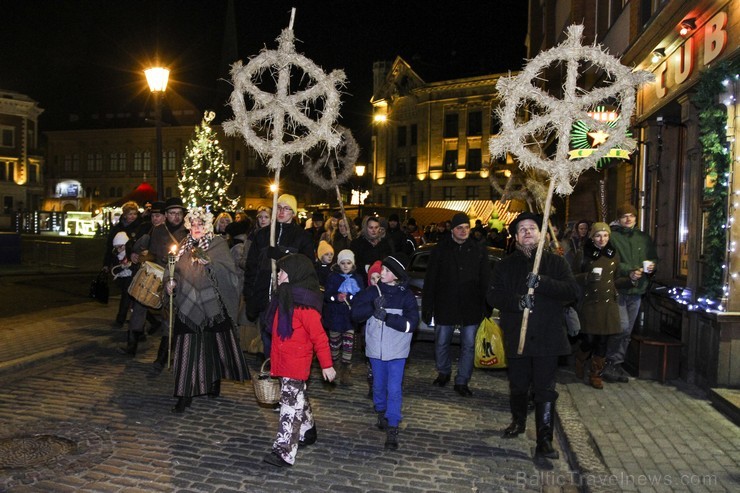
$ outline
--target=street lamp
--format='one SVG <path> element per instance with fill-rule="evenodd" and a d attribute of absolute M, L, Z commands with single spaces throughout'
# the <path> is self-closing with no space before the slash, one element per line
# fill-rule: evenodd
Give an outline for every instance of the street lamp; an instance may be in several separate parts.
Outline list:
<path fill-rule="evenodd" d="M 144 71 L 149 87 L 155 99 L 155 117 L 156 139 L 156 181 L 157 199 L 162 202 L 165 198 L 164 193 L 163 166 L 162 145 L 162 98 L 166 89 L 169 75 L 169 69 L 161 67 L 153 67 Z"/>

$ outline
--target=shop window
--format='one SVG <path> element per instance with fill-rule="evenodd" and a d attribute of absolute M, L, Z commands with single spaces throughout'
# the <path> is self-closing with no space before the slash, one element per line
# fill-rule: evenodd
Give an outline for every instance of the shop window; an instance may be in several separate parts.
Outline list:
<path fill-rule="evenodd" d="M 15 147 L 15 128 L 13 127 L 2 126 L 0 129 L 0 146 L 5 147 Z"/>

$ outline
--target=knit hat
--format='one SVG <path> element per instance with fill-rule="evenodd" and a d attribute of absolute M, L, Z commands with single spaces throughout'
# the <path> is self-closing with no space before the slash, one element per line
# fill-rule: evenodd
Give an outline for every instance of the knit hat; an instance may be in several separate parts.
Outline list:
<path fill-rule="evenodd" d="M 597 222 L 592 225 L 590 230 L 589 233 L 589 238 L 593 238 L 596 233 L 605 231 L 606 232 L 611 235 L 611 230 L 608 224 L 607 224 L 603 222 Z"/>
<path fill-rule="evenodd" d="M 407 225 L 417 225 L 415 218 L 408 218 L 407 223 Z"/>
<path fill-rule="evenodd" d="M 315 221 L 324 221 L 325 219 L 323 213 L 322 213 L 318 211 L 314 211 L 312 215 L 312 220 Z"/>
<path fill-rule="evenodd" d="M 518 223 L 524 220 L 533 220 L 537 225 L 539 230 L 541 229 L 542 221 L 542 216 L 528 211 L 524 211 L 517 216 L 509 225 L 509 232 L 512 236 L 516 236 Z"/>
<path fill-rule="evenodd" d="M 293 213 L 297 213 L 297 202 L 296 198 L 292 195 L 288 194 L 283 194 L 278 197 L 277 204 L 283 204 L 288 206 L 292 209 Z"/>
<path fill-rule="evenodd" d="M 405 269 L 410 261 L 404 253 L 397 253 L 391 256 L 388 256 L 383 259 L 382 264 L 396 276 L 400 282 L 406 282 L 408 279 L 408 275 Z"/>
<path fill-rule="evenodd" d="M 128 236 L 125 232 L 121 231 L 117 233 L 113 239 L 112 244 L 115 247 L 124 245 L 129 241 L 129 237 Z"/>
<path fill-rule="evenodd" d="M 464 224 L 470 224 L 470 220 L 468 215 L 464 213 L 460 212 L 455 214 L 452 218 L 451 223 L 451 229 L 453 229 L 458 226 Z"/>
<path fill-rule="evenodd" d="M 635 207 L 631 204 L 629 203 L 624 203 L 624 204 L 617 208 L 617 218 L 620 218 L 626 214 L 631 214 L 635 216 L 637 216 L 637 211 Z"/>
<path fill-rule="evenodd" d="M 352 250 L 346 249 L 340 251 L 337 257 L 337 263 L 341 263 L 343 260 L 347 260 L 351 261 L 354 266 L 355 262 L 355 256 Z"/>
<path fill-rule="evenodd" d="M 322 239 L 319 243 L 317 250 L 317 256 L 319 260 L 326 254 L 329 253 L 335 254 L 333 248 L 327 241 L 323 240 Z"/>
<path fill-rule="evenodd" d="M 379 275 L 382 269 L 382 262 L 380 261 L 375 261 L 369 268 L 367 273 L 368 281 L 368 287 L 370 284 L 370 280 L 373 273 L 378 273 Z"/>

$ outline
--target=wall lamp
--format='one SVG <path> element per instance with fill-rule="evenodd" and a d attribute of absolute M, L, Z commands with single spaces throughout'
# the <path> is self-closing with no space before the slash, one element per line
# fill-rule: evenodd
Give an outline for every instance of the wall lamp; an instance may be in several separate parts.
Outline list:
<path fill-rule="evenodd" d="M 664 58 L 665 58 L 665 49 L 663 48 L 656 48 L 652 53 L 652 57 L 651 62 L 653 63 L 657 63 Z"/>
<path fill-rule="evenodd" d="M 690 32 L 696 29 L 696 18 L 687 18 L 680 23 L 680 27 L 679 34 L 682 36 L 686 36 Z"/>

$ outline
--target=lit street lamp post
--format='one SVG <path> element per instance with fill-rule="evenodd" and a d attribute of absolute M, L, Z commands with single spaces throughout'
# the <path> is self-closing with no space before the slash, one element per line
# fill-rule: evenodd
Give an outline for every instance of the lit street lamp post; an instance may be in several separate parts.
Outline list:
<path fill-rule="evenodd" d="M 169 70 L 162 67 L 154 67 L 144 71 L 150 89 L 155 99 L 155 117 L 156 139 L 156 181 L 157 199 L 162 202 L 165 198 L 164 193 L 163 164 L 162 147 L 162 98 L 166 89 L 169 75 Z"/>

